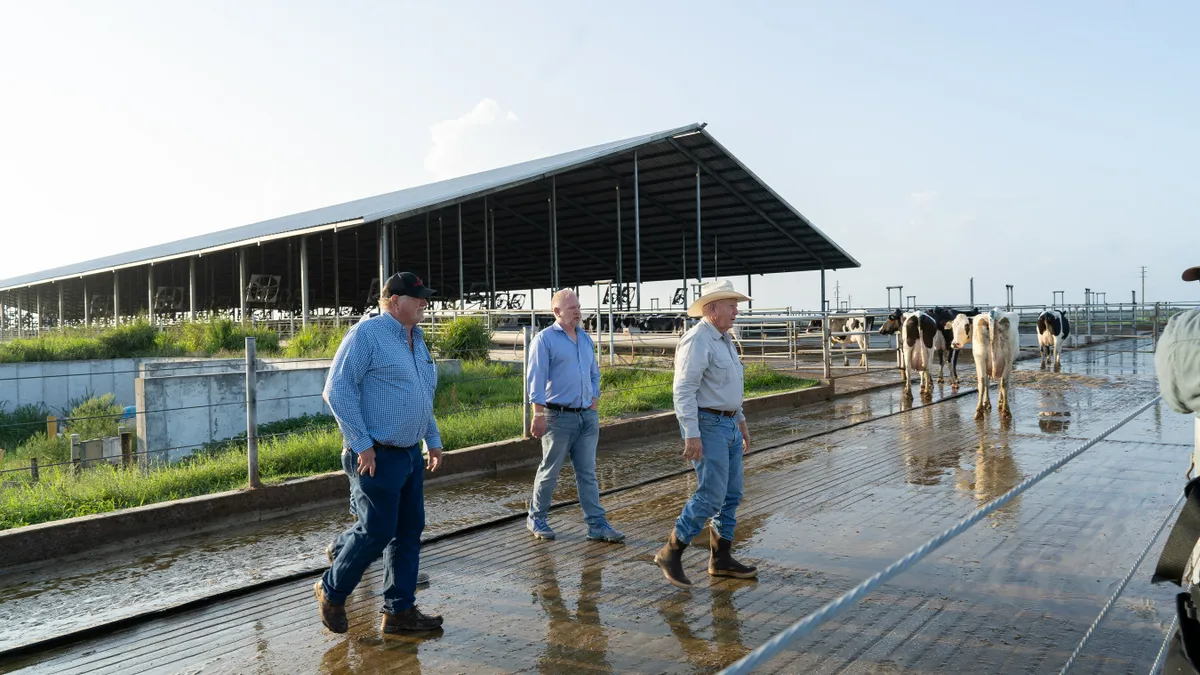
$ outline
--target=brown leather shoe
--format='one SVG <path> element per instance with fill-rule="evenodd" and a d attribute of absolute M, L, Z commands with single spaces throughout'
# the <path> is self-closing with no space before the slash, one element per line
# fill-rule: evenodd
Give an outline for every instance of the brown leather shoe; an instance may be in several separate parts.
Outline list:
<path fill-rule="evenodd" d="M 734 559 L 731 550 L 733 541 L 720 538 L 716 531 L 710 528 L 710 551 L 709 574 L 713 576 L 725 576 L 744 579 L 755 578 L 757 574 L 756 566 L 743 564 Z"/>
<path fill-rule="evenodd" d="M 655 556 L 654 560 L 662 570 L 664 575 L 670 583 L 680 588 L 689 589 L 693 586 L 684 573 L 681 560 L 683 552 L 686 548 L 687 544 L 679 541 L 673 527 L 668 541 L 664 546 Z"/>
<path fill-rule="evenodd" d="M 348 631 L 348 621 L 344 605 L 337 605 L 329 601 L 325 596 L 323 590 L 322 580 L 318 579 L 314 586 L 315 596 L 318 602 L 320 618 L 324 626 L 334 633 L 344 633 Z"/>
<path fill-rule="evenodd" d="M 425 615 L 415 605 L 406 610 L 397 614 L 383 613 L 381 628 L 384 633 L 392 634 L 411 631 L 430 631 L 440 628 L 443 624 L 443 618 L 438 615 Z"/>

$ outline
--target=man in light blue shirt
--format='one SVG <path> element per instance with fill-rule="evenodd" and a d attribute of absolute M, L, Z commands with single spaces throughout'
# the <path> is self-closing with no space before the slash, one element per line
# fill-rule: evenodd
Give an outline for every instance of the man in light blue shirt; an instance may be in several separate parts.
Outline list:
<path fill-rule="evenodd" d="M 531 344 L 526 379 L 530 402 L 534 410 L 530 433 L 542 441 L 543 457 L 536 473 L 532 498 L 529 505 L 526 527 L 537 538 L 551 540 L 557 537 L 547 522 L 547 516 L 560 470 L 566 457 L 570 456 L 575 473 L 578 496 L 588 528 L 587 539 L 614 543 L 623 541 L 624 535 L 610 526 L 599 500 L 599 490 L 595 472 L 598 437 L 598 410 L 600 390 L 600 376 L 592 340 L 580 327 L 580 301 L 573 291 L 565 289 L 557 292 L 551 300 L 557 323 L 538 333 Z"/>
<path fill-rule="evenodd" d="M 421 544 L 420 536 L 425 524 L 423 479 L 426 463 L 422 456 L 421 440 L 429 446 L 429 470 L 436 470 L 441 462 L 441 437 L 432 413 L 438 372 L 418 326 L 432 291 L 413 273 L 394 274 L 381 289 L 381 314 L 358 323 L 347 332 L 334 357 L 323 392 L 354 456 L 347 471 L 358 521 L 341 539 L 345 543 L 315 588 L 321 622 L 334 633 L 345 633 L 349 626 L 344 604 L 370 563 L 383 553 L 385 569 L 382 631 L 386 633 L 435 630 L 442 625 L 442 617 L 426 615 L 415 606 L 415 590 Z"/>

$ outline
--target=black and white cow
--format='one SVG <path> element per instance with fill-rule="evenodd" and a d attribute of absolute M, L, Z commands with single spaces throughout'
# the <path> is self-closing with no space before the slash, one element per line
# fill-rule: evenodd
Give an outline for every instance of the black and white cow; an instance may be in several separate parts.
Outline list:
<path fill-rule="evenodd" d="M 957 388 L 959 384 L 957 372 L 957 362 L 962 346 L 954 344 L 953 325 L 956 317 L 962 315 L 968 320 L 979 314 L 979 310 L 975 308 L 968 310 L 959 311 L 951 308 L 936 307 L 929 312 L 934 319 L 938 328 L 938 334 L 935 339 L 933 349 L 937 355 L 939 363 L 939 373 L 937 379 L 939 383 L 943 382 L 943 369 L 947 363 L 950 368 L 950 380 L 953 388 Z"/>
<path fill-rule="evenodd" d="M 938 327 L 934 319 L 928 312 L 922 311 L 905 312 L 901 309 L 897 309 L 887 318 L 879 332 L 883 335 L 899 334 L 899 343 L 901 351 L 905 394 L 911 396 L 910 386 L 912 373 L 916 371 L 920 376 L 922 395 L 932 395 L 933 384 L 929 369 L 934 341 L 939 334 Z"/>
<path fill-rule="evenodd" d="M 1039 314 L 1037 321 L 1038 338 L 1041 355 L 1041 368 L 1045 368 L 1052 357 L 1053 366 L 1057 367 L 1061 366 L 1061 347 L 1063 343 L 1070 335 L 1070 324 L 1066 315 L 1058 310 L 1047 310 Z"/>
<path fill-rule="evenodd" d="M 830 319 L 831 345 L 839 345 L 843 360 L 843 365 L 848 367 L 849 361 L 846 352 L 847 344 L 856 344 L 860 352 L 859 367 L 867 367 L 868 358 L 867 351 L 869 338 L 865 333 L 874 329 L 874 317 L 864 315 L 862 316 L 840 317 Z M 842 332 L 863 333 L 858 335 L 834 335 Z"/>

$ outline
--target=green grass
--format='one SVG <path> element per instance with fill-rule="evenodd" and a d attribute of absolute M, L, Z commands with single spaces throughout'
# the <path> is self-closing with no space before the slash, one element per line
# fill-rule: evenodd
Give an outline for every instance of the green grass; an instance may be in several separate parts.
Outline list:
<path fill-rule="evenodd" d="M 279 336 L 268 329 L 241 326 L 229 320 L 188 322 L 168 327 L 153 326 L 144 318 L 131 323 L 111 328 L 70 328 L 37 338 L 23 338 L 0 344 L 0 363 L 61 361 L 158 356 L 212 355 L 220 353 L 243 353 L 245 336 L 256 336 L 258 353 L 271 355 L 279 351 Z"/>
<path fill-rule="evenodd" d="M 4 529 L 246 487 L 246 463 L 244 443 L 236 440 L 216 444 L 177 464 L 143 474 L 137 470 L 123 470 L 107 466 L 88 469 L 76 478 L 68 466 L 43 469 L 39 483 L 28 483 L 28 474 L 7 474 L 7 480 L 18 484 L 0 491 L 0 530 Z M 465 363 L 462 376 L 441 377 L 434 407 L 446 451 L 522 436 L 522 413 L 520 408 L 521 380 L 519 369 L 495 363 Z M 260 425 L 260 473 L 266 483 L 340 470 L 341 437 L 332 418 L 320 415 Z M 604 368 L 601 379 L 602 396 L 600 408 L 601 417 L 611 419 L 635 413 L 671 409 L 671 371 Z M 786 376 L 758 364 L 746 366 L 746 395 L 753 396 L 810 387 L 817 382 Z M 268 434 L 287 433 L 291 435 L 273 437 Z M 35 441 L 48 444 L 43 435 Z"/>

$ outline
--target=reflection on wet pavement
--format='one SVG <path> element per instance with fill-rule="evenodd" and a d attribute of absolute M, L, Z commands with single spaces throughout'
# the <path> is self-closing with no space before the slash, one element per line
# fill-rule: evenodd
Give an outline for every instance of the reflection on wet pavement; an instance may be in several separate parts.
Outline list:
<path fill-rule="evenodd" d="M 326 543 L 353 520 L 346 505 L 338 503 L 275 520 L 196 534 L 162 543 L 144 542 L 136 547 L 140 554 L 131 560 L 125 550 L 100 552 L 61 559 L 51 569 L 42 563 L 6 570 L 0 582 L 0 646 L 32 642 L 64 632 L 208 596 L 219 591 L 322 567 Z M 493 475 L 427 486 L 427 536 L 450 532 L 478 522 L 524 512 L 536 466 L 527 466 Z M 767 445 L 798 436 L 806 436 L 903 410 L 900 391 L 894 388 L 752 418 L 754 445 Z M 634 444 L 601 445 L 597 473 L 601 491 L 687 469 L 681 458 L 677 434 L 650 435 Z M 573 471 L 565 465 L 555 495 L 557 502 L 575 499 Z"/>
<path fill-rule="evenodd" d="M 241 672 L 405 672 L 676 673 L 715 672 L 1104 428 L 1157 392 L 1149 355 L 1127 353 L 1117 343 L 1065 354 L 1063 373 L 1023 369 L 1013 391 L 1014 421 L 1002 425 L 995 414 L 976 422 L 972 396 L 904 412 L 896 389 L 809 407 L 754 422 L 759 445 L 876 417 L 864 425 L 788 443 L 746 458 L 746 497 L 739 515 L 736 554 L 760 565 L 757 582 L 707 578 L 705 546 L 690 546 L 683 561 L 697 587 L 683 593 L 666 584 L 650 559 L 696 481 L 690 473 L 605 497 L 610 519 L 629 537 L 623 546 L 586 542 L 578 506 L 555 509 L 556 542 L 533 542 L 517 524 L 504 524 L 429 544 L 421 561 L 435 582 L 417 593 L 420 605 L 447 616 L 442 635 L 381 640 L 378 631 L 379 568 L 373 568 L 349 603 L 351 633 L 333 637 L 317 624 L 307 580 L 292 582 L 10 664 L 0 664 L 0 672 L 24 668 L 30 672 Z M 779 658 L 765 672 L 1040 672 L 1057 670 L 1176 498 L 1190 457 L 1191 419 L 1155 408 L 1000 510 Z M 1147 584 L 1154 556 L 1150 556 L 1079 665 L 1100 672 L 1141 672 L 1152 660 L 1170 617 L 1172 593 Z M 521 509 L 532 469 L 430 490 L 430 523 L 443 528 L 448 522 Z M 342 507 L 259 529 L 256 544 L 213 539 L 227 565 L 239 555 L 260 555 L 257 565 L 288 558 L 292 547 L 323 545 L 345 515 Z M 636 447 L 604 449 L 605 487 L 680 470 L 678 440 L 669 434 Z M 181 553 L 162 575 L 200 564 Z M 564 477 L 558 498 L 569 498 L 572 480 Z M 157 563 L 147 559 L 133 577 Z M 1045 420 L 1070 421 L 1057 429 Z"/>

